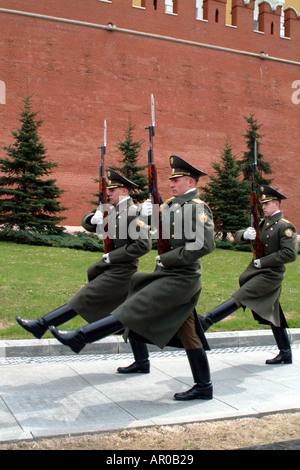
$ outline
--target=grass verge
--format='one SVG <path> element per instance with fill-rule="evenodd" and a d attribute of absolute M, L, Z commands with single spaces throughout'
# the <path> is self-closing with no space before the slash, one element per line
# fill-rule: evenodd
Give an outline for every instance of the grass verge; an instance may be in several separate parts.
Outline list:
<path fill-rule="evenodd" d="M 0 246 L 1 254 L 0 287 L 1 302 L 0 307 L 0 339 L 11 339 L 32 338 L 30 334 L 24 331 L 15 321 L 15 316 L 20 315 L 26 318 L 37 318 L 66 303 L 87 281 L 86 273 L 88 267 L 102 258 L 102 253 L 98 253 L 72 249 L 39 246 L 24 245 L 1 241 Z M 251 259 L 251 253 L 228 250 L 216 249 L 213 253 L 202 259 L 203 272 L 203 286 L 197 307 L 198 312 L 203 314 L 225 301 L 238 289 L 238 279 L 240 274 L 246 267 Z M 300 263 L 298 258 L 297 261 L 287 266 L 281 299 L 281 303 L 291 328 L 300 327 L 299 279 L 300 269 Z M 235 314 L 211 328 L 209 332 L 218 331 L 227 331 L 257 329 L 265 328 L 254 320 L 248 308 L 245 313 L 241 308 Z M 140 260 L 140 270 L 146 272 L 152 272 L 155 266 L 155 257 L 157 253 L 153 250 Z M 63 327 L 67 329 L 80 328 L 85 322 L 78 316 Z M 44 337 L 52 337 L 49 333 Z"/>

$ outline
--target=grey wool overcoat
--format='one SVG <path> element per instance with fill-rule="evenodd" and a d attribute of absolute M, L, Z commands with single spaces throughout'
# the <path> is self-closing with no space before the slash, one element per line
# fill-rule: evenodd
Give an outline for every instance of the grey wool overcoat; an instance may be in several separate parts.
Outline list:
<path fill-rule="evenodd" d="M 168 238 L 170 250 L 160 255 L 160 260 L 163 266 L 157 265 L 153 273 L 135 273 L 131 280 L 129 293 L 126 301 L 111 313 L 129 330 L 161 348 L 165 347 L 172 339 L 196 306 L 202 286 L 201 273 L 202 275 L 201 258 L 215 249 L 213 217 L 209 207 L 201 201 L 197 190 L 193 190 L 182 196 L 172 198 L 165 203 L 161 211 L 162 215 L 163 229 Z"/>
<path fill-rule="evenodd" d="M 280 298 L 283 280 L 286 269 L 286 264 L 296 260 L 298 251 L 297 235 L 296 230 L 293 224 L 283 218 L 281 211 L 272 216 L 261 221 L 259 227 L 259 236 L 264 248 L 264 256 L 260 258 L 261 264 L 261 268 L 256 268 L 252 260 L 246 269 L 241 275 L 239 279 L 240 289 L 232 295 L 244 306 L 251 309 L 255 319 L 262 323 L 268 324 L 271 323 L 276 326 L 288 327 L 280 306 Z M 242 239 L 244 229 L 235 233 L 235 242 L 240 244 L 248 242 Z"/>
<path fill-rule="evenodd" d="M 137 206 L 133 202 L 131 198 L 120 202 L 115 208 L 111 206 L 108 218 L 104 223 L 108 221 L 108 235 L 112 241 L 113 245 L 113 250 L 109 252 L 109 264 L 102 260 L 91 266 L 88 270 L 88 283 L 68 302 L 74 311 L 90 323 L 101 319 L 107 316 L 120 304 L 126 299 L 128 293 L 130 281 L 133 274 L 137 272 L 139 265 L 139 258 L 151 250 L 151 239 L 149 226 L 141 220 Z M 104 233 L 103 226 L 97 227 L 89 222 L 93 214 L 89 214 L 83 218 L 83 226 L 88 230 L 93 232 L 97 231 L 101 236 Z"/>

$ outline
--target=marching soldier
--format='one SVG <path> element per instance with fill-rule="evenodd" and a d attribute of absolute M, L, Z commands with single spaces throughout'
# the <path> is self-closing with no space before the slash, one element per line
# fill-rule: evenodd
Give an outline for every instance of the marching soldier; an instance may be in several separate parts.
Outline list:
<path fill-rule="evenodd" d="M 149 228 L 138 215 L 140 211 L 129 196 L 129 190 L 138 186 L 113 170 L 108 170 L 109 182 L 107 186 L 107 191 L 111 206 L 106 220 L 103 219 L 102 209 L 98 209 L 95 213 L 88 214 L 83 219 L 82 224 L 85 229 L 91 232 L 97 232 L 102 238 L 108 236 L 110 240 L 111 251 L 103 255 L 102 260 L 89 267 L 87 274 L 89 282 L 66 304 L 36 320 L 29 320 L 16 317 L 17 322 L 26 330 L 30 332 L 37 338 L 41 338 L 51 325 L 58 326 L 79 315 L 90 324 L 107 316 L 126 299 L 132 275 L 137 272 L 139 264 L 139 258 L 151 250 L 151 241 Z M 148 350 L 146 345 L 133 339 L 130 342 L 136 362 L 127 368 L 120 368 L 119 372 L 149 372 Z"/>
<path fill-rule="evenodd" d="M 270 325 L 280 353 L 273 359 L 267 360 L 266 364 L 292 363 L 292 354 L 289 339 L 286 329 L 288 325 L 280 304 L 280 298 L 282 283 L 286 269 L 286 264 L 296 260 L 298 251 L 297 234 L 294 225 L 283 217 L 283 213 L 280 209 L 281 201 L 287 198 L 269 186 L 260 186 L 262 206 L 265 218 L 259 224 L 259 238 L 264 248 L 264 255 L 259 259 L 253 260 L 239 278 L 240 289 L 232 295 L 232 298 L 200 318 L 204 332 L 212 325 L 220 321 L 241 307 L 250 308 L 255 319 L 260 323 Z M 235 242 L 239 244 L 247 243 L 256 238 L 256 231 L 250 226 L 247 230 L 240 230 L 235 235 Z"/>
<path fill-rule="evenodd" d="M 188 392 L 174 394 L 175 400 L 212 399 L 212 387 L 209 366 L 205 351 L 208 347 L 195 311 L 195 307 L 201 291 L 201 258 L 215 249 L 213 218 L 209 207 L 200 200 L 196 185 L 199 177 L 205 174 L 179 157 L 173 156 L 169 159 L 172 170 L 170 178 L 170 187 L 174 196 L 164 203 L 162 210 L 163 229 L 169 241 L 169 250 L 157 257 L 157 266 L 153 273 L 136 273 L 132 278 L 129 293 L 125 302 L 112 311 L 109 317 L 86 326 L 74 332 L 61 331 L 51 326 L 51 331 L 57 339 L 78 353 L 86 344 L 116 332 L 125 326 L 128 337 L 143 339 L 162 348 L 169 344 L 185 347 L 195 384 Z"/>

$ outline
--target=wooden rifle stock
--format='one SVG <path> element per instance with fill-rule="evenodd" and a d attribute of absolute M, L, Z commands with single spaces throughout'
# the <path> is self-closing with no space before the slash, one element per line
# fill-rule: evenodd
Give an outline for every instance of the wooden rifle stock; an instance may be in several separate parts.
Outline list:
<path fill-rule="evenodd" d="M 155 133 L 155 129 L 153 125 L 149 127 L 150 148 L 148 152 L 148 178 L 149 192 L 153 206 L 152 220 L 154 227 L 153 227 L 157 232 L 157 240 L 158 254 L 163 254 L 171 249 L 168 239 L 164 235 L 162 228 L 162 224 L 160 210 L 160 206 L 163 202 L 158 190 L 158 182 L 156 166 L 154 163 L 153 150 L 153 143 L 152 139 Z"/>
<path fill-rule="evenodd" d="M 253 258 L 256 259 L 260 259 L 264 254 L 264 250 L 263 245 L 259 238 L 259 217 L 258 210 L 257 195 L 255 191 L 251 193 L 251 209 L 252 221 L 252 225 L 256 232 L 256 239 L 251 241 L 251 246 L 253 254 Z"/>
<path fill-rule="evenodd" d="M 157 239 L 158 255 L 162 254 L 171 250 L 169 243 L 167 239 L 164 235 L 162 229 L 162 224 L 160 210 L 160 206 L 163 202 L 160 195 L 158 191 L 157 178 L 157 172 L 156 167 L 154 163 L 148 163 L 148 168 L 149 193 L 150 193 L 153 206 L 152 220 L 154 220 L 154 224 L 158 234 Z"/>
<path fill-rule="evenodd" d="M 252 175 L 251 198 L 251 214 L 252 226 L 256 232 L 256 236 L 255 240 L 251 241 L 251 247 L 253 254 L 253 259 L 260 259 L 264 254 L 264 250 L 263 245 L 259 238 L 259 219 L 258 206 L 257 195 L 255 187 L 255 174 L 257 167 L 256 141 L 254 141 L 254 163 L 252 169 Z"/>
<path fill-rule="evenodd" d="M 103 212 L 103 221 L 107 220 L 108 213 L 107 206 L 107 190 L 105 178 L 104 173 L 104 156 L 106 151 L 106 147 L 102 145 L 101 150 L 101 163 L 99 173 L 99 204 L 102 208 Z M 114 249 L 113 241 L 108 237 L 108 224 L 106 223 L 104 227 L 104 253 L 108 253 Z"/>

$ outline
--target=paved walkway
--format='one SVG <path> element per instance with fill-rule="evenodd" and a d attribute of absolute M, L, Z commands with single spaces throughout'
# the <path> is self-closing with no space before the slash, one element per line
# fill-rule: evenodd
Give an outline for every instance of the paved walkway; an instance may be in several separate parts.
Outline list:
<path fill-rule="evenodd" d="M 247 344 L 239 345 L 236 336 L 231 335 L 232 346 L 213 348 L 208 354 L 214 389 L 214 399 L 209 401 L 179 402 L 173 399 L 173 393 L 183 391 L 193 385 L 190 370 L 184 351 L 170 349 L 162 352 L 153 348 L 150 374 L 126 376 L 116 373 L 117 367 L 130 364 L 132 357 L 127 346 L 119 337 L 111 337 L 96 343 L 88 354 L 62 354 L 56 340 L 31 340 L 16 342 L 0 341 L 0 442 L 64 435 L 115 430 L 157 425 L 167 425 L 246 416 L 256 416 L 262 413 L 300 409 L 300 329 L 292 330 L 293 352 L 293 365 L 266 366 L 264 361 L 277 355 L 277 348 L 271 345 L 273 341 L 268 331 L 264 334 L 249 332 Z M 207 334 L 211 347 L 218 334 Z M 300 449 L 300 443 L 293 442 L 293 446 Z M 68 348 L 63 347 L 63 352 L 68 353 Z M 219 333 L 219 345 L 223 341 Z M 247 336 L 243 335 L 243 344 Z"/>

